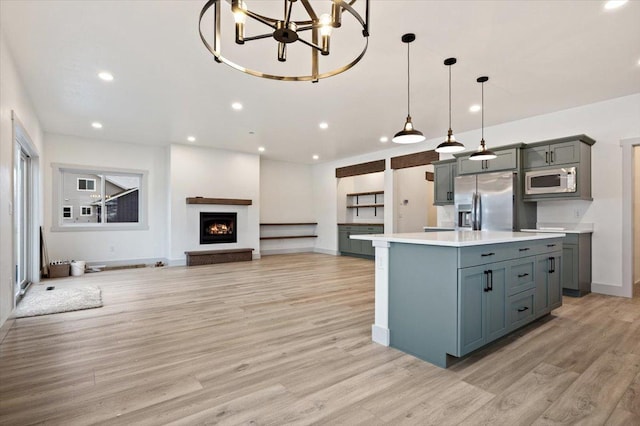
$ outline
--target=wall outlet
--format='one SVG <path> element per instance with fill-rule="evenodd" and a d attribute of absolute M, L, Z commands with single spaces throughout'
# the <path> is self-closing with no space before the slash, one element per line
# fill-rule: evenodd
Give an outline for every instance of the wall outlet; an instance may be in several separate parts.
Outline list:
<path fill-rule="evenodd" d="M 581 216 L 581 212 L 579 208 L 576 208 L 574 211 L 574 217 L 576 218 L 580 218 Z"/>

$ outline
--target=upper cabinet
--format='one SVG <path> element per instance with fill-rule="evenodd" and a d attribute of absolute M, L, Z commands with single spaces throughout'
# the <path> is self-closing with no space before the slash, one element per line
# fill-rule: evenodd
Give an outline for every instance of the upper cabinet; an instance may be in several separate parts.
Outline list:
<path fill-rule="evenodd" d="M 458 171 L 458 175 L 462 175 L 511 170 L 516 171 L 519 166 L 519 150 L 525 144 L 519 144 L 493 150 L 498 157 L 491 160 L 483 160 L 479 161 L 470 159 L 471 153 L 464 153 L 457 157 Z"/>
<path fill-rule="evenodd" d="M 528 169 L 558 165 L 577 163 L 581 162 L 581 151 L 586 154 L 590 151 L 590 147 L 596 141 L 584 135 L 572 137 L 540 142 L 528 145 L 523 151 L 523 168 Z"/>
<path fill-rule="evenodd" d="M 454 180 L 457 175 L 457 164 L 455 159 L 448 159 L 450 160 L 435 161 L 433 162 L 434 168 L 434 205 L 452 205 L 454 202 Z"/>
<path fill-rule="evenodd" d="M 564 200 L 573 199 L 591 200 L 591 147 L 596 141 L 585 135 L 577 135 L 568 137 L 532 143 L 522 150 L 522 167 L 525 178 L 524 183 L 524 201 Z M 529 179 L 532 187 L 534 178 L 542 189 L 529 191 Z M 563 183 L 565 178 L 567 185 Z"/>

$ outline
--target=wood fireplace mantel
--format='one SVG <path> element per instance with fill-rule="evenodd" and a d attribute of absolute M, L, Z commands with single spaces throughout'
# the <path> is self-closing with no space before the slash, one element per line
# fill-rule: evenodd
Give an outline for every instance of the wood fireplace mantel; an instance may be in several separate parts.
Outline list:
<path fill-rule="evenodd" d="M 186 197 L 186 204 L 206 204 L 229 205 L 252 205 L 252 200 L 248 199 L 239 199 L 217 198 L 195 197 Z"/>

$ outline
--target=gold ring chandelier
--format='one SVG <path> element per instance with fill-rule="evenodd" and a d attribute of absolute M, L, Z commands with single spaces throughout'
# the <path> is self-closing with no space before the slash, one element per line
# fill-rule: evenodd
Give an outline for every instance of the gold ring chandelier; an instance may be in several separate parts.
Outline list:
<path fill-rule="evenodd" d="M 351 68 L 359 62 L 366 52 L 368 46 L 369 26 L 369 0 L 365 0 L 364 20 L 353 7 L 357 0 L 329 0 L 331 7 L 331 13 L 318 15 L 312 6 L 310 0 L 284 0 L 284 12 L 282 18 L 272 18 L 258 14 L 248 9 L 243 0 L 224 0 L 230 5 L 235 21 L 235 44 L 242 45 L 247 42 L 271 37 L 277 41 L 277 59 L 281 62 L 286 62 L 287 56 L 287 44 L 298 42 L 307 46 L 311 49 L 311 71 L 309 75 L 281 75 L 271 74 L 251 69 L 238 64 L 224 57 L 221 51 L 221 16 L 222 0 L 209 0 L 202 9 L 199 20 L 199 31 L 202 41 L 206 47 L 214 56 L 216 62 L 224 63 L 235 69 L 254 76 L 270 79 L 288 81 L 316 81 L 339 74 Z M 330 42 L 332 30 L 342 26 L 342 16 L 344 12 L 348 12 L 361 25 L 364 44 L 362 51 L 349 63 L 338 68 L 324 72 L 320 72 L 319 55 L 325 56 L 330 54 Z M 248 18 L 270 28 L 267 33 L 250 36 L 245 36 L 245 26 Z M 214 21 L 214 31 L 213 38 L 211 44 L 203 33 L 203 19 L 213 7 Z M 294 3 L 301 3 L 309 18 L 305 20 L 295 20 L 291 19 Z M 310 41 L 302 37 L 303 33 L 310 33 Z"/>

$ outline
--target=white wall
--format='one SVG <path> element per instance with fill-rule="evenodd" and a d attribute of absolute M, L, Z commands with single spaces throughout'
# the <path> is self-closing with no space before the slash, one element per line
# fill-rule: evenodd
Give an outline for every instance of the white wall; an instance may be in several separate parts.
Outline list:
<path fill-rule="evenodd" d="M 146 263 L 167 258 L 167 253 L 165 245 L 167 224 L 167 183 L 166 148 L 145 145 L 88 139 L 56 134 L 44 133 L 46 164 L 43 171 L 45 179 L 44 196 L 45 202 L 44 217 L 46 242 L 50 259 L 78 259 L 96 263 L 118 264 L 123 263 Z M 52 189 L 53 173 L 52 163 L 60 163 L 72 165 L 142 170 L 148 171 L 148 230 L 51 231 L 53 223 Z"/>
<path fill-rule="evenodd" d="M 312 176 L 310 165 L 276 161 L 260 158 L 260 221 L 269 223 L 280 222 L 314 222 L 316 216 L 313 209 Z"/>
<path fill-rule="evenodd" d="M 11 213 L 13 206 L 13 154 L 14 150 L 13 133 L 11 114 L 12 109 L 25 128 L 34 143 L 40 157 L 40 164 L 42 164 L 42 133 L 38 118 L 20 78 L 11 54 L 6 43 L 4 36 L 0 30 L 0 326 L 6 322 L 14 307 L 13 287 L 14 273 L 14 250 L 13 217 Z M 42 224 L 42 173 L 39 182 L 35 185 L 37 193 L 36 197 L 39 201 L 35 209 L 39 214 L 34 219 L 38 224 Z M 37 281 L 39 277 L 33 277 Z"/>
<path fill-rule="evenodd" d="M 169 230 L 170 264 L 185 264 L 185 251 L 196 250 L 235 248 L 254 248 L 254 258 L 260 257 L 259 231 L 260 193 L 260 159 L 258 155 L 254 155 L 194 146 L 171 145 L 169 152 L 169 179 L 170 203 Z M 237 212 L 238 242 L 212 245 L 199 245 L 199 215 L 201 211 L 212 212 Z M 252 206 L 206 205 L 186 205 L 186 198 L 197 196 L 212 198 L 252 199 Z"/>
<path fill-rule="evenodd" d="M 634 169 L 633 178 L 635 183 L 634 188 L 633 215 L 634 219 L 634 264 L 633 283 L 640 283 L 640 146 L 636 146 L 633 151 L 634 153 Z"/>
<path fill-rule="evenodd" d="M 426 173 L 428 170 L 433 171 L 433 165 L 425 165 L 416 167 L 394 170 L 393 175 L 395 190 L 395 199 L 394 200 L 396 212 L 395 219 L 395 228 L 396 232 L 422 232 L 424 226 L 435 226 L 437 222 L 436 209 L 433 205 L 433 201 L 434 183 L 426 180 Z"/>
<path fill-rule="evenodd" d="M 592 186 L 593 202 L 575 201 L 538 202 L 538 222 L 558 222 L 593 223 L 595 230 L 593 236 L 593 283 L 598 292 L 615 294 L 622 286 L 622 229 L 621 225 L 622 209 L 621 189 L 622 183 L 622 158 L 619 140 L 640 136 L 640 94 L 628 96 L 485 128 L 485 136 L 489 149 L 518 142 L 533 142 L 578 134 L 586 134 L 597 141 L 592 150 Z M 337 214 L 334 208 L 337 204 L 335 168 L 353 164 L 433 149 L 441 142 L 441 136 L 413 146 L 392 147 L 386 150 L 314 166 L 314 191 L 320 225 L 317 252 L 336 252 L 337 240 L 335 227 Z M 475 149 L 480 138 L 480 129 L 456 135 L 470 150 Z M 388 217 L 389 209 L 385 207 L 385 233 L 393 228 L 393 216 Z M 385 179 L 385 196 L 393 192 L 393 177 Z M 577 210 L 580 217 L 574 217 Z M 440 223 L 440 208 L 438 214 Z"/>

